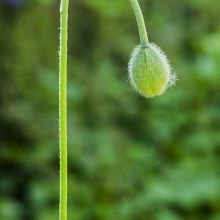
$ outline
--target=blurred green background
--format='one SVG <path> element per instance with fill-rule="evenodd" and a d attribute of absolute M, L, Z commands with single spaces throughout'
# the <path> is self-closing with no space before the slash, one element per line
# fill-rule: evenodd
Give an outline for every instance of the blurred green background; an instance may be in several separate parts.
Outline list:
<path fill-rule="evenodd" d="M 220 220 L 220 46 L 220 0 L 140 0 L 147 26 L 150 40 L 160 46 L 166 53 L 178 77 L 177 85 L 160 97 L 149 99 L 141 98 L 128 84 L 127 65 L 130 53 L 139 41 L 135 18 L 128 0 L 71 0 L 70 4 L 69 35 L 68 91 L 69 161 L 69 219 L 76 220 Z M 59 166 L 58 147 L 58 89 L 59 1 L 49 0 L 1 0 L 0 5 L 0 180 L 0 220 L 51 220 L 58 219 Z"/>

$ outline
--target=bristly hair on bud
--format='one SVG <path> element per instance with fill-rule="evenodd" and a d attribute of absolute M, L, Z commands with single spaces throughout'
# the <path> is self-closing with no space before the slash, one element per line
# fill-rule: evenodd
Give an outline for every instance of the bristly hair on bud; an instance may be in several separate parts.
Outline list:
<path fill-rule="evenodd" d="M 175 74 L 172 72 L 171 67 L 167 58 L 163 51 L 155 44 L 151 43 L 144 46 L 139 44 L 133 51 L 130 58 L 128 70 L 129 74 L 129 80 L 133 88 L 143 96 L 148 98 L 151 97 L 158 96 L 164 93 L 166 89 L 175 84 L 176 78 Z"/>
<path fill-rule="evenodd" d="M 158 96 L 164 93 L 166 89 L 175 84 L 176 78 L 175 74 L 172 71 L 168 60 L 166 56 L 162 50 L 156 45 L 152 43 L 149 43 L 145 23 L 141 9 L 139 5 L 138 0 L 130 0 L 131 5 L 134 11 L 137 22 L 141 44 L 136 47 L 133 51 L 130 58 L 128 70 L 129 74 L 129 80 L 134 89 L 139 92 L 142 96 L 147 97 L 151 97 Z"/>

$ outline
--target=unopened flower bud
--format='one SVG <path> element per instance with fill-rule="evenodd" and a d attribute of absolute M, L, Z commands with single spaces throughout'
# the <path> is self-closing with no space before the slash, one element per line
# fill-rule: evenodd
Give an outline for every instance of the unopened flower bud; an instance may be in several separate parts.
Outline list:
<path fill-rule="evenodd" d="M 168 60 L 166 56 L 160 48 L 154 44 L 147 44 L 145 45 L 140 45 L 135 48 L 131 56 L 129 63 L 129 79 L 131 84 L 142 96 L 147 97 L 151 97 L 158 96 L 164 93 L 166 89 L 175 83 L 175 74 L 172 74 L 170 65 Z"/>

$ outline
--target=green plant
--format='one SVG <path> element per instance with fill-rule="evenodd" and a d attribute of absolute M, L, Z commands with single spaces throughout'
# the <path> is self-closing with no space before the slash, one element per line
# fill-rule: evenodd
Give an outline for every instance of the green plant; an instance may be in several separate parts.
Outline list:
<path fill-rule="evenodd" d="M 149 43 L 146 29 L 144 19 L 142 14 L 141 9 L 137 0 L 130 0 L 132 6 L 136 17 L 138 26 L 141 44 L 134 49 L 129 62 L 129 79 L 131 84 L 142 96 L 147 97 L 152 97 L 163 94 L 166 89 L 175 83 L 175 76 L 176 75 L 172 74 L 170 65 L 166 56 L 160 48 L 154 44 Z"/>
<path fill-rule="evenodd" d="M 162 94 L 174 81 L 175 77 L 171 73 L 171 69 L 168 60 L 162 51 L 155 44 L 151 44 L 148 42 L 148 38 L 144 20 L 139 4 L 137 0 L 130 0 L 132 6 L 137 20 L 141 44 L 134 49 L 129 64 L 129 76 L 132 86 L 142 95 L 146 97 L 151 97 Z M 61 24 L 60 27 L 60 55 L 59 78 L 59 129 L 60 151 L 60 206 L 59 210 L 60 220 L 67 220 L 67 147 L 67 53 L 68 23 L 68 10 L 69 0 L 61 0 L 60 9 Z"/>
<path fill-rule="evenodd" d="M 59 127 L 60 149 L 60 207 L 59 216 L 60 220 L 67 220 L 67 49 L 68 27 L 68 10 L 69 0 L 61 0 L 60 11 L 61 22 L 60 29 L 60 49 L 59 84 Z"/>

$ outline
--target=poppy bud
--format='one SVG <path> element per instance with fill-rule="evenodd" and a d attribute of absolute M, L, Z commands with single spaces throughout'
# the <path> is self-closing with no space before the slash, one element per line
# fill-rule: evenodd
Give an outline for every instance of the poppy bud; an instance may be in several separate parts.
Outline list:
<path fill-rule="evenodd" d="M 154 44 L 150 43 L 151 44 L 141 45 L 137 46 L 132 53 L 131 58 L 129 62 L 129 80 L 131 84 L 137 92 L 139 92 L 142 96 L 147 97 L 151 97 L 158 96 L 164 93 L 167 88 L 174 84 L 176 79 L 175 74 L 172 74 L 170 65 L 168 60 L 166 56 L 160 48 Z"/>

